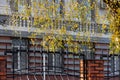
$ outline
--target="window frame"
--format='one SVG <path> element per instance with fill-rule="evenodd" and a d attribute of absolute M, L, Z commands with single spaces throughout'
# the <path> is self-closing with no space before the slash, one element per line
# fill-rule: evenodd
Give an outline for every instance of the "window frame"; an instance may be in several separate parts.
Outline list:
<path fill-rule="evenodd" d="M 112 55 L 111 58 L 110 62 L 111 64 L 111 74 L 110 72 L 111 76 L 114 76 L 119 75 L 120 65 L 120 56 Z"/>
<path fill-rule="evenodd" d="M 60 54 L 56 53 L 48 53 L 48 66 L 48 70 L 54 72 L 54 71 L 61 72 L 62 71 L 62 67 L 64 63 L 63 62 L 63 58 L 62 54 L 58 53 Z M 52 61 L 53 62 L 49 62 L 50 60 L 50 56 L 53 56 L 51 57 Z M 59 64 L 60 65 L 57 64 L 58 62 Z M 58 58 L 59 56 L 59 60 Z M 50 65 L 50 63 L 51 63 L 51 64 Z M 60 67 L 61 67 L 61 68 L 60 69 Z M 53 69 L 50 69 L 51 68 Z"/>
<path fill-rule="evenodd" d="M 22 72 L 23 73 L 23 72 L 26 72 L 29 71 L 26 68 L 28 68 L 28 55 L 26 51 L 24 52 L 24 50 L 26 50 L 28 48 L 28 39 L 19 39 L 19 38 L 13 38 L 13 41 L 12 41 L 12 49 L 13 49 L 13 53 L 12 54 L 13 54 L 13 59 L 14 61 L 13 61 L 14 68 L 13 69 L 14 69 L 14 71 L 16 71 L 16 72 Z M 26 58 L 24 58 L 25 60 L 22 60 L 23 59 L 22 56 L 25 56 Z M 17 57 L 17 59 L 15 63 L 15 58 Z M 22 66 L 22 64 L 25 64 L 23 67 L 21 67 Z M 17 42 L 16 44 L 14 40 L 16 40 Z M 21 60 L 24 62 L 21 62 Z M 15 54 L 17 54 L 16 56 Z M 23 53 L 24 55 L 22 55 Z M 21 43 L 21 42 L 23 42 Z M 19 42 L 19 43 L 18 43 Z M 22 43 L 23 43 L 23 44 Z M 26 44 L 27 43 L 27 44 Z M 14 57 L 15 57 L 15 58 Z M 16 65 L 17 65 L 17 66 Z"/>
<path fill-rule="evenodd" d="M 28 68 L 28 56 L 25 57 L 27 58 L 23 58 L 26 59 L 23 61 L 25 62 L 21 62 L 21 59 L 23 59 L 21 56 L 23 54 L 27 55 L 28 54 L 25 52 L 22 53 L 20 50 L 20 48 L 24 48 L 24 50 L 26 46 L 13 46 L 13 51 L 14 49 L 14 48 L 18 50 L 17 52 L 14 52 L 13 59 L 14 57 L 17 58 L 17 62 L 15 62 L 15 59 L 13 62 L 14 66 L 14 70 L 18 72 L 23 72 L 28 71 L 23 69 L 22 69 L 21 65 L 23 64 L 21 63 L 27 64 L 23 66 L 25 67 L 23 68 Z M 16 64 L 18 66 L 15 67 Z M 14 55 L 17 54 L 17 56 Z"/>

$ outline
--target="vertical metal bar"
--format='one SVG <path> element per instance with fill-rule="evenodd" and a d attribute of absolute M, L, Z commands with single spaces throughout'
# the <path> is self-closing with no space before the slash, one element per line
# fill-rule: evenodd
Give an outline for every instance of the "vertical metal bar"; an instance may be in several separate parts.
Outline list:
<path fill-rule="evenodd" d="M 14 49 L 12 49 L 12 71 L 13 69 L 12 73 L 13 77 L 12 75 L 13 80 L 14 80 Z"/>
<path fill-rule="evenodd" d="M 7 55 L 6 51 L 7 53 L 7 45 L 6 43 L 6 48 L 4 53 L 5 57 Z"/>
<path fill-rule="evenodd" d="M 85 80 L 85 79 L 86 75 L 85 77 L 86 69 L 85 71 L 86 68 L 85 63 L 86 63 L 85 59 L 85 55 L 83 55 L 83 64 L 84 68 L 83 71 L 84 69 L 83 74 L 83 79 Z"/>
<path fill-rule="evenodd" d="M 42 79 L 43 79 L 42 74 L 42 58 L 43 46 L 41 46 L 40 53 L 40 70 Z"/>
<path fill-rule="evenodd" d="M 49 51 L 47 51 L 48 59 L 47 58 L 48 62 L 47 60 L 48 64 L 47 62 L 48 68 L 48 76 L 49 74 L 49 69 L 50 71 L 49 62 L 49 55 L 50 57 Z"/>
<path fill-rule="evenodd" d="M 59 52 L 58 58 L 59 56 L 59 64 L 60 64 L 57 69 L 60 71 L 61 74 L 62 70 L 62 63 L 61 65 L 62 58 L 61 51 L 57 51 Z"/>
<path fill-rule="evenodd" d="M 82 70 L 84 70 L 82 68 L 83 64 L 82 60 L 83 61 L 81 52 L 80 50 L 79 57 L 80 61 L 79 59 L 80 71 L 79 72 L 80 76 L 80 80 L 84 79 L 83 78 L 82 76 L 83 76 Z"/>
<path fill-rule="evenodd" d="M 107 54 L 107 80 L 109 80 L 109 67 L 110 69 L 109 62 L 109 54 Z"/>
<path fill-rule="evenodd" d="M 43 55 L 43 80 L 46 80 L 46 76 L 45 67 L 45 52 Z"/>
<path fill-rule="evenodd" d="M 79 70 L 80 80 L 82 80 L 81 73 L 81 68 L 82 70 L 81 66 L 82 66 L 81 62 L 82 60 L 81 55 L 81 51 L 79 49 L 79 68 L 80 66 Z"/>
<path fill-rule="evenodd" d="M 56 62 L 55 64 L 56 60 L 56 58 L 55 60 L 56 56 L 54 52 L 53 55 L 53 70 L 55 75 L 56 73 L 55 69 L 56 71 Z"/>
<path fill-rule="evenodd" d="M 113 52 L 113 76 L 115 76 L 115 57 Z"/>
<path fill-rule="evenodd" d="M 34 57 L 34 70 L 36 74 L 36 56 L 35 49 L 35 45 L 34 47 L 34 51 L 33 49 Z"/>
<path fill-rule="evenodd" d="M 22 46 L 20 45 L 18 48 L 18 56 L 19 54 L 18 58 L 19 58 L 18 64 L 19 62 L 18 67 L 20 68 L 18 68 L 20 71 L 20 80 L 22 76 L 22 74 L 21 74 L 23 69 L 21 67 L 22 62 L 21 61 L 21 54 L 22 56 L 21 50 Z M 24 67 L 23 66 L 23 68 L 24 68 Z"/>
<path fill-rule="evenodd" d="M 44 72 L 43 72 L 43 67 L 45 66 L 43 65 L 43 54 L 44 54 L 44 47 L 42 46 L 42 52 L 41 55 L 42 55 L 42 60 L 41 60 L 42 66 L 41 67 L 42 67 L 41 69 L 42 69 L 41 73 L 42 72 L 42 77 Z M 44 41 L 44 36 L 45 34 L 42 35 L 43 38 L 42 38 L 42 41 Z M 44 77 L 43 77 L 43 80 L 44 80 Z M 43 45 L 43 44 L 42 45 Z"/>
<path fill-rule="evenodd" d="M 29 45 L 29 41 L 27 41 L 27 45 L 28 43 L 27 48 L 27 56 L 28 54 L 27 58 L 28 64 L 27 62 L 28 73 L 26 74 L 29 74 L 29 67 L 30 69 L 29 64 L 30 62 L 29 57 L 29 53 L 30 49 L 29 51 L 30 46 Z"/>
<path fill-rule="evenodd" d="M 75 53 L 73 53 L 73 57 L 74 61 L 73 59 L 74 69 L 74 77 L 75 75 Z M 75 76 L 74 79 L 75 80 Z"/>
<path fill-rule="evenodd" d="M 88 66 L 88 62 L 86 61 L 88 61 L 86 57 L 86 55 L 84 59 L 85 59 L 85 80 L 87 80 L 87 74 L 88 74 L 87 70 Z"/>
<path fill-rule="evenodd" d="M 52 64 L 54 65 L 52 65 L 54 73 L 55 75 L 55 53 L 52 54 L 53 58 L 52 61 L 53 59 L 53 63 Z"/>
<path fill-rule="evenodd" d="M 62 73 L 64 73 L 64 55 L 66 54 L 63 48 L 61 48 L 62 52 L 61 50 L 62 62 L 61 60 L 62 66 L 61 65 L 62 70 Z M 62 44 L 64 48 L 65 43 L 64 45 L 64 41 L 62 41 Z"/>
<path fill-rule="evenodd" d="M 61 63 L 61 57 L 60 59 L 61 55 L 61 51 L 60 53 L 59 51 L 56 59 L 58 58 L 59 59 L 58 64 L 56 61 L 57 67 L 56 69 L 59 71 L 60 71 L 61 65 L 60 61 Z"/>
<path fill-rule="evenodd" d="M 42 60 L 41 61 L 42 64 L 41 69 L 42 71 L 41 72 L 43 77 L 43 66 L 44 68 L 43 63 L 43 51 L 44 53 L 43 49 L 41 55 Z"/>
<path fill-rule="evenodd" d="M 19 68 L 21 73 L 21 44 L 18 48 L 18 70 Z"/>
<path fill-rule="evenodd" d="M 93 53 L 89 56 L 91 56 L 91 59 L 95 59 L 95 45 L 96 44 L 92 43 L 92 48 L 89 49 L 91 49 L 91 53 Z"/>
<path fill-rule="evenodd" d="M 67 49 L 67 58 L 66 56 L 67 64 L 67 69 L 65 69 L 67 73 L 67 77 L 68 76 L 68 72 L 69 66 L 69 57 L 68 46 Z"/>
<path fill-rule="evenodd" d="M 6 75 L 7 73 L 7 43 L 6 45 L 6 49 L 4 53 L 4 54 L 6 57 L 5 65 L 6 71 Z M 6 76 L 6 80 L 7 80 L 7 74 Z"/>

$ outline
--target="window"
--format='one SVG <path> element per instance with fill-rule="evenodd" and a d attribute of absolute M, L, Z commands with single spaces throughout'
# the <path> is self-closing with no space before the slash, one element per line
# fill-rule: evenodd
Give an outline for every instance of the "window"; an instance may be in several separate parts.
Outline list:
<path fill-rule="evenodd" d="M 13 52 L 14 50 L 13 54 L 14 64 L 14 69 L 17 70 L 21 69 L 21 71 L 25 71 L 25 67 L 26 69 L 28 65 L 26 64 L 28 64 L 28 60 L 27 51 L 26 52 L 27 48 L 27 40 L 23 39 L 13 39 L 12 46 L 13 44 Z"/>
<path fill-rule="evenodd" d="M 111 63 L 110 61 L 111 65 L 111 75 L 114 76 L 119 74 L 120 66 L 120 56 L 114 56 L 114 54 L 111 58 Z"/>
<path fill-rule="evenodd" d="M 54 71 L 61 71 L 62 63 L 63 65 L 62 60 L 62 55 L 61 54 L 53 53 L 49 53 L 48 56 L 48 62 L 49 70 Z"/>
<path fill-rule="evenodd" d="M 84 54 L 85 54 L 87 60 L 88 59 L 94 59 L 94 45 L 92 44 L 90 45 L 86 44 L 82 44 L 81 47 L 81 53 Z"/>
<path fill-rule="evenodd" d="M 5 24 L 8 18 L 8 16 L 0 15 L 0 25 L 3 24 L 1 25 Z"/>
<path fill-rule="evenodd" d="M 71 43 L 71 45 L 68 45 L 67 43 L 66 47 L 67 49 L 65 51 L 76 53 L 84 54 L 86 59 L 94 59 L 95 56 L 94 55 L 95 52 L 94 51 L 95 47 L 94 49 L 94 44 L 93 43 L 89 43 L 85 42 L 77 43 L 73 42 L 75 43 Z"/>
<path fill-rule="evenodd" d="M 14 58 L 14 68 L 16 69 L 20 69 L 27 68 L 27 56 L 26 52 L 21 52 L 21 51 L 26 49 L 25 46 L 14 46 L 13 49 L 14 50 L 18 51 L 16 52 L 15 52 L 13 56 Z"/>

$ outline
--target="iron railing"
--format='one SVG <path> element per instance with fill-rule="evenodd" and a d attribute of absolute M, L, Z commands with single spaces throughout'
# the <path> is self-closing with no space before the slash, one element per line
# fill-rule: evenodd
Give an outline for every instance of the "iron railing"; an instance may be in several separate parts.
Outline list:
<path fill-rule="evenodd" d="M 38 50 L 28 50 L 30 49 L 25 50 L 21 50 L 21 47 L 18 51 L 18 49 L 15 50 L 14 48 L 11 50 L 7 50 L 7 46 L 6 48 L 5 55 L 8 57 L 6 58 L 10 58 L 10 54 L 11 56 L 11 61 L 9 60 L 6 61 L 7 65 L 6 67 L 7 69 L 7 79 L 18 80 L 23 78 L 27 78 L 24 80 L 30 80 L 30 78 L 34 78 L 34 80 L 69 80 L 88 80 L 95 79 L 95 80 L 99 79 L 106 80 L 120 80 L 120 55 L 116 54 L 102 54 L 100 59 L 98 60 L 100 61 L 104 61 L 103 63 L 99 62 L 104 65 L 102 66 L 104 67 L 99 67 L 100 66 L 99 64 L 98 68 L 99 69 L 104 68 L 97 74 L 102 73 L 103 73 L 102 76 L 92 76 L 94 77 L 87 75 L 91 72 L 90 71 L 88 68 L 90 64 L 87 62 L 91 60 L 92 59 L 87 59 L 85 55 L 81 53 L 77 54 L 71 52 L 57 51 L 54 52 L 50 51 L 43 51 L 42 49 Z M 15 67 L 14 62 L 15 64 L 15 60 L 13 56 L 19 52 L 20 53 L 24 52 L 27 53 L 28 57 L 27 67 L 18 69 L 16 71 Z M 91 71 L 95 72 L 94 71 L 98 69 L 95 67 L 96 66 L 96 62 L 98 59 L 93 58 L 92 60 L 92 64 L 94 61 L 93 70 Z M 55 56 L 58 55 L 57 57 L 53 59 L 53 56 L 52 58 L 48 57 L 51 55 Z M 12 63 L 10 68 L 8 70 L 8 66 L 10 62 Z M 31 64 L 31 58 L 33 62 L 32 66 Z M 50 60 L 50 59 L 52 59 L 51 63 Z M 39 61 L 36 59 L 40 59 Z M 39 65 L 36 63 L 40 63 Z M 41 79 L 39 78 L 37 77 L 41 77 Z M 57 60 L 58 59 L 60 60 Z"/>

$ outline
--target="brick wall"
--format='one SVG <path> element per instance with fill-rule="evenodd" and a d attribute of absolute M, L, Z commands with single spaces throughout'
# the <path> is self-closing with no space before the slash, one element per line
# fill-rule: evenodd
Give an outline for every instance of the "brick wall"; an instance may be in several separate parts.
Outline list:
<path fill-rule="evenodd" d="M 6 58 L 4 56 L 0 56 L 0 80 L 6 80 Z"/>
<path fill-rule="evenodd" d="M 104 80 L 104 61 L 102 60 L 88 60 L 87 63 L 87 76 L 88 80 Z"/>
<path fill-rule="evenodd" d="M 108 80 L 120 80 L 120 76 L 118 75 L 119 76 L 112 77 Z"/>

